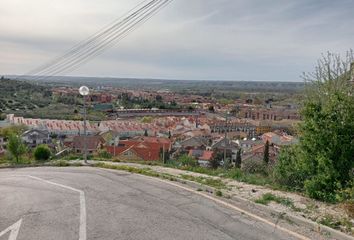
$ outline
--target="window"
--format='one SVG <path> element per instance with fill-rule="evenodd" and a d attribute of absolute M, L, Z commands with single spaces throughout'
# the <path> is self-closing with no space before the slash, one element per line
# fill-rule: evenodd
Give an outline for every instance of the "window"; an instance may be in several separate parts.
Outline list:
<path fill-rule="evenodd" d="M 132 153 L 129 151 L 128 151 L 124 153 L 124 156 L 132 156 Z"/>

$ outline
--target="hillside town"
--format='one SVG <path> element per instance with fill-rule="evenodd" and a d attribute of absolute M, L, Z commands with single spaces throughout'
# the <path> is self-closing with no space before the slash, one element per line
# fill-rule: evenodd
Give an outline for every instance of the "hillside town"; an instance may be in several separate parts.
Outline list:
<path fill-rule="evenodd" d="M 115 0 L 109 1 L 85 0 L 1 0 L 0 8 L 0 240 L 76 239 L 174 240 L 354 240 L 354 61 L 353 0 L 280 0 L 201 0 L 185 1 L 163 0 Z"/>
<path fill-rule="evenodd" d="M 120 160 L 124 159 L 150 161 L 169 161 L 165 157 L 174 158 L 186 154 L 196 159 L 200 165 L 208 166 L 210 161 L 217 156 L 219 152 L 227 151 L 227 159 L 222 159 L 221 164 L 227 160 L 234 165 L 237 153 L 240 149 L 244 160 L 261 160 L 263 157 L 264 147 L 267 142 L 271 145 L 271 160 L 274 161 L 282 146 L 294 144 L 298 141 L 291 133 L 291 129 L 300 119 L 297 109 L 289 106 L 275 106 L 269 98 L 264 102 L 253 103 L 253 99 L 239 100 L 232 103 L 221 103 L 214 99 L 194 95 L 184 96 L 166 91 L 136 91 L 108 89 L 101 89 L 93 91 L 86 99 L 91 109 L 99 109 L 108 116 L 110 120 L 96 121 L 88 121 L 86 126 L 88 153 L 93 156 L 105 151 L 112 155 L 114 159 Z M 22 126 L 27 130 L 20 136 L 31 150 L 42 144 L 48 144 L 55 156 L 63 156 L 64 154 L 83 153 L 84 126 L 84 121 L 74 120 L 40 119 L 20 117 L 13 114 L 7 114 L 5 120 L 0 123 L 2 127 Z M 180 108 L 168 109 L 149 108 L 141 109 L 125 109 L 119 106 L 122 96 L 127 96 L 131 99 L 140 99 L 140 101 L 152 101 L 157 99 L 161 102 L 169 104 L 173 102 L 186 110 Z M 66 87 L 54 88 L 52 94 L 53 98 L 68 98 L 76 99 L 80 98 L 77 89 Z M 4 155 L 6 151 L 6 139 L 1 138 L 0 154 Z M 188 105 L 194 107 L 188 109 Z"/>

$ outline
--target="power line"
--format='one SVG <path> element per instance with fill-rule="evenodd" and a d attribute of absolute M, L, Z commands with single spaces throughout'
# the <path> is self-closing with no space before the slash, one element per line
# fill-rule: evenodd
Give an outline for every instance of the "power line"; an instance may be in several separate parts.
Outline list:
<path fill-rule="evenodd" d="M 31 75 L 39 75 L 39 79 L 41 75 L 50 75 L 51 71 L 70 61 L 70 59 L 77 57 L 80 57 L 80 54 L 84 53 L 87 49 L 89 49 L 93 46 L 98 46 L 100 45 L 102 41 L 104 41 L 106 37 L 111 35 L 113 31 L 113 33 L 123 25 L 130 21 L 133 18 L 137 16 L 140 12 L 144 10 L 152 4 L 159 0 L 153 0 L 135 12 L 131 14 L 125 18 L 123 20 L 116 23 L 112 26 L 106 30 L 105 30 L 100 33 L 95 37 L 86 41 L 85 41 L 75 49 L 74 49 L 68 54 L 66 54 L 66 56 L 61 58 L 60 60 L 53 64 L 48 66 L 40 71 L 33 74 Z"/>
<path fill-rule="evenodd" d="M 36 81 L 37 80 L 51 77 L 61 73 L 72 71 L 76 69 L 89 60 L 98 55 L 108 48 L 111 47 L 124 38 L 131 32 L 135 30 L 174 0 L 154 0 L 150 1 L 146 4 L 147 0 L 145 0 L 132 10 L 128 12 L 128 16 L 119 19 L 119 22 L 116 21 L 112 24 L 95 34 L 93 36 L 70 49 L 68 52 L 61 56 L 56 58 L 48 63 L 29 72 L 28 75 L 34 76 Z M 137 10 L 134 10 L 144 4 L 145 5 Z"/>
<path fill-rule="evenodd" d="M 152 6 L 145 10 L 144 9 L 143 15 L 135 18 L 133 22 L 128 22 L 114 32 L 104 37 L 102 41 L 95 45 L 91 46 L 84 50 L 67 59 L 58 66 L 54 66 L 54 69 L 51 69 L 46 72 L 44 77 L 48 76 L 53 76 L 68 70 L 68 69 L 75 68 L 76 65 L 80 65 L 87 60 L 91 59 L 94 56 L 96 56 L 115 43 L 117 39 L 121 40 L 123 38 L 130 32 L 136 28 L 135 26 L 142 22 L 146 19 L 153 15 L 153 14 L 157 9 L 152 8 L 156 6 Z M 163 4 L 157 3 L 161 5 Z"/>
<path fill-rule="evenodd" d="M 139 21 L 136 25 L 129 29 L 128 29 L 123 33 L 119 36 L 108 43 L 107 46 L 104 46 L 99 49 L 96 50 L 84 59 L 80 60 L 82 62 L 77 63 L 75 66 L 71 66 L 66 69 L 65 68 L 65 72 L 69 72 L 73 71 L 77 69 L 83 64 L 102 53 L 104 50 L 115 45 L 117 43 L 129 35 L 130 32 L 132 32 L 142 25 L 152 17 L 158 13 L 158 11 L 157 11 L 147 16 L 149 17 L 141 20 L 139 20 Z M 166 2 L 170 3 L 172 1 L 170 0 Z M 161 7 L 164 7 L 168 5 L 165 5 Z M 54 76 L 55 75 L 51 75 L 50 77 Z"/>
<path fill-rule="evenodd" d="M 92 42 L 93 42 L 103 34 L 106 32 L 118 23 L 123 19 L 124 19 L 126 15 L 130 15 L 132 11 L 133 11 L 140 6 L 148 1 L 149 0 L 145 0 L 139 4 L 134 8 L 126 13 L 124 16 L 117 19 L 110 24 L 103 28 L 101 30 L 94 34 L 86 40 L 84 40 L 75 45 L 65 53 L 55 58 L 49 62 L 42 65 L 32 70 L 24 75 L 22 76 L 31 75 L 35 75 L 39 73 L 54 64 L 55 64 L 68 57 L 83 47 Z"/>
<path fill-rule="evenodd" d="M 141 15 L 141 11 L 146 12 L 145 9 L 150 10 L 151 5 L 156 4 L 157 0 L 153 0 L 120 22 L 111 28 L 103 34 L 95 41 L 91 44 L 86 42 L 83 47 L 80 47 L 70 55 L 57 63 L 53 65 L 48 67 L 40 72 L 36 74 L 38 79 L 47 77 L 48 76 L 55 75 L 65 70 L 74 64 L 80 62 L 80 59 L 84 59 L 90 52 L 98 48 L 113 36 L 114 36 L 115 32 L 120 30 L 120 29 L 128 24 L 130 24 L 130 20 L 135 18 Z"/>

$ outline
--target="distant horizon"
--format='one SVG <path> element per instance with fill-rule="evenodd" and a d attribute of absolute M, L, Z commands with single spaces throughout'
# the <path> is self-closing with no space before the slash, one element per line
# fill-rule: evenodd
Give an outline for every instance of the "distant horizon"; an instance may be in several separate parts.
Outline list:
<path fill-rule="evenodd" d="M 29 80 L 33 81 L 33 80 L 45 82 L 54 80 L 53 81 L 57 80 L 54 78 L 92 78 L 101 79 L 120 80 L 124 79 L 143 80 L 166 81 L 189 81 L 204 82 L 202 81 L 209 82 L 207 81 L 214 82 L 267 82 L 286 83 L 304 83 L 304 81 L 293 81 L 261 80 L 243 80 L 221 79 L 181 79 L 165 78 L 161 78 L 139 77 L 125 77 L 103 76 L 82 76 L 78 75 L 62 76 L 52 76 L 48 78 L 40 79 L 24 79 L 27 77 L 32 77 L 34 76 L 26 75 L 0 75 L 8 78 L 12 78 L 16 77 L 22 80 Z M 53 78 L 54 79 L 49 79 L 49 78 Z"/>

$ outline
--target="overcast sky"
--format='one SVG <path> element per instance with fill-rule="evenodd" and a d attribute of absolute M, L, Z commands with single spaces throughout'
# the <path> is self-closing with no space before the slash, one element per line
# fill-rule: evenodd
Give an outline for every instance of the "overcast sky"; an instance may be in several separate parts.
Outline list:
<path fill-rule="evenodd" d="M 176 0 L 143 26 L 115 46 L 69 75 L 185 79 L 299 81 L 302 72 L 312 70 L 316 61 L 322 53 L 328 51 L 342 53 L 354 47 L 354 0 Z M 0 74 L 23 74 L 59 55 L 119 17 L 138 4 L 142 0 L 0 0 Z"/>

